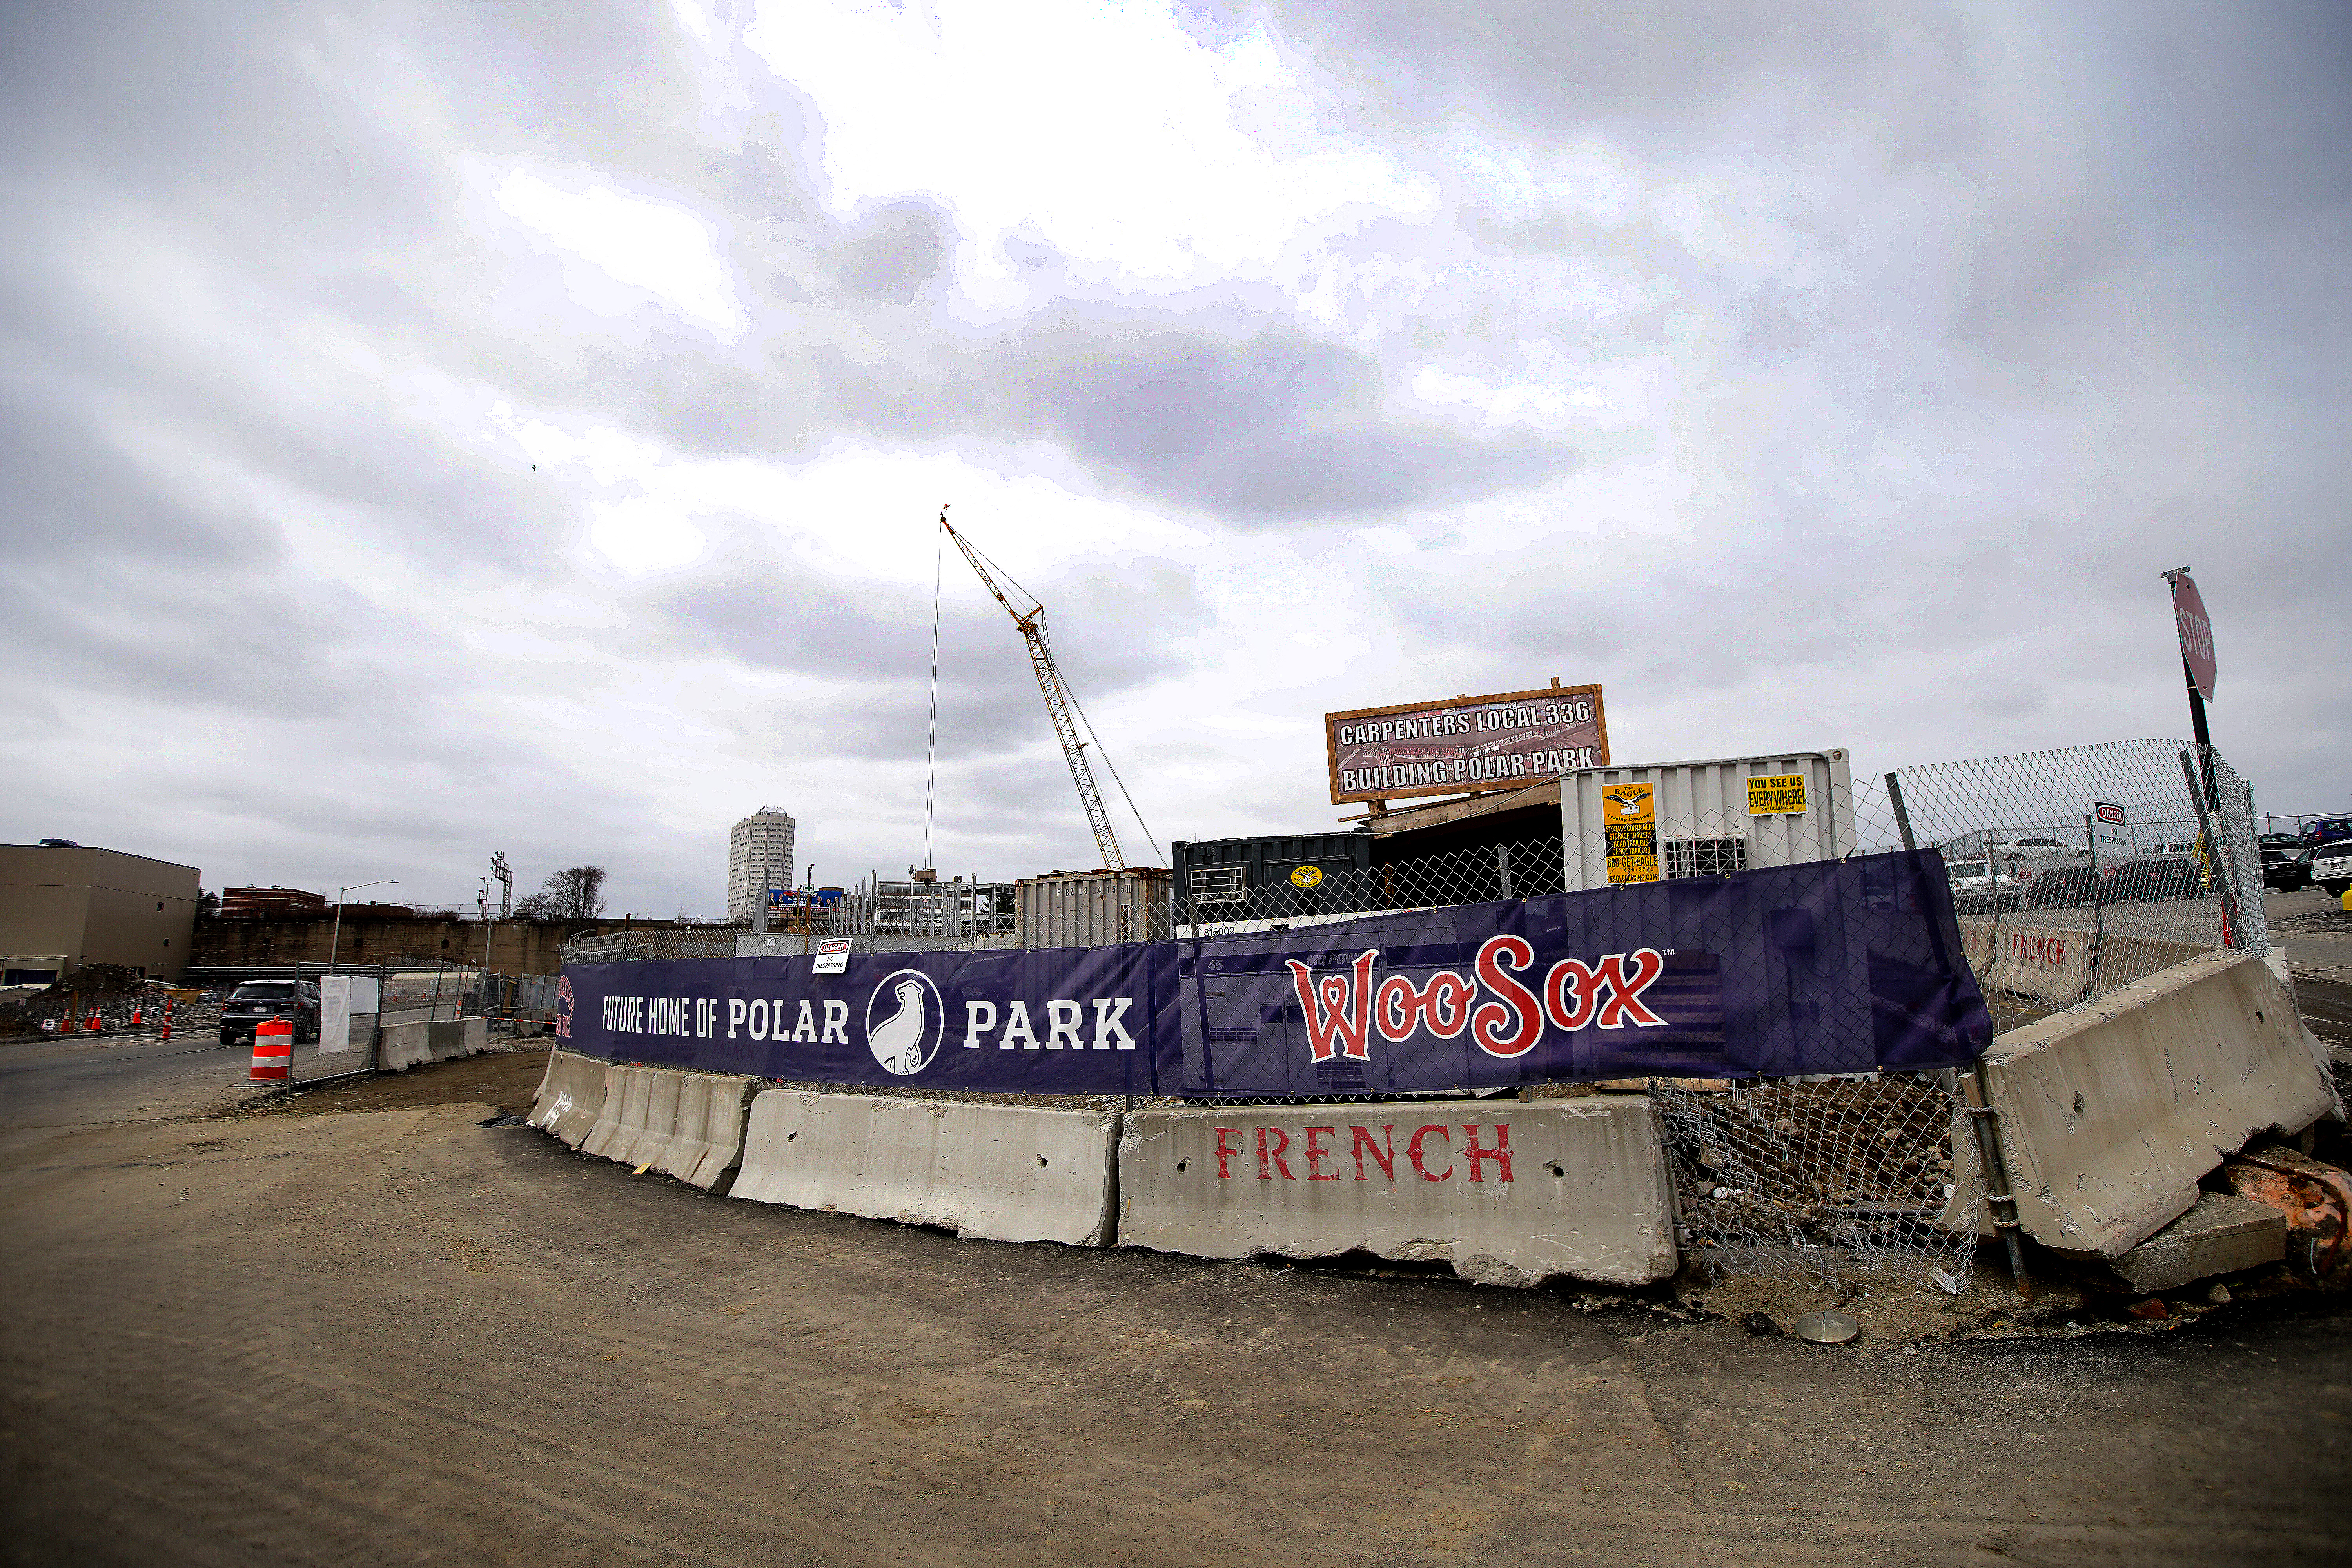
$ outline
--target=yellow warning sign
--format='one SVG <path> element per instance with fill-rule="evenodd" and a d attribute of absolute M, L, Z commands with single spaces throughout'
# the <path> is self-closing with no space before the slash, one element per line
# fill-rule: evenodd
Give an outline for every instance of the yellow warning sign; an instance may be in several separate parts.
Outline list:
<path fill-rule="evenodd" d="M 1311 865 L 1303 865 L 1297 868 L 1290 873 L 1289 879 L 1292 884 L 1302 889 L 1312 888 L 1318 885 L 1323 879 L 1323 873 L 1320 868 Z"/>
<path fill-rule="evenodd" d="M 1807 810 L 1806 782 L 1803 773 L 1751 776 L 1747 780 L 1748 809 L 1751 816 L 1762 816 L 1802 814 Z"/>
<path fill-rule="evenodd" d="M 1611 884 L 1654 881 L 1660 879 L 1655 816 L 1654 786 L 1649 783 L 1612 784 L 1601 789 L 1608 879 Z"/>

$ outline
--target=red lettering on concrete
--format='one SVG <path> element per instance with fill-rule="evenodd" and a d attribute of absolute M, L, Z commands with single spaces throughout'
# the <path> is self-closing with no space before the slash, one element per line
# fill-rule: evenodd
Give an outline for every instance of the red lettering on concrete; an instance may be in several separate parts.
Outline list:
<path fill-rule="evenodd" d="M 1216 1129 L 1216 1145 L 1217 1174 L 1220 1179 L 1229 1178 L 1228 1160 L 1243 1152 L 1238 1145 L 1227 1146 L 1226 1138 L 1229 1133 L 1237 1138 L 1241 1130 L 1220 1127 Z"/>
<path fill-rule="evenodd" d="M 1273 1180 L 1272 1170 L 1278 1169 L 1284 1181 L 1295 1180 L 1283 1157 L 1289 1142 L 1287 1134 L 1279 1129 L 1259 1128 L 1256 1131 L 1256 1149 L 1260 1180 Z M 1278 1141 L 1269 1152 L 1268 1140 L 1269 1131 Z"/>
<path fill-rule="evenodd" d="M 1367 1126 L 1351 1124 L 1351 1151 L 1356 1165 L 1356 1180 L 1368 1180 L 1364 1169 L 1364 1155 L 1369 1152 L 1389 1180 L 1394 1180 L 1393 1162 L 1392 1124 L 1382 1124 L 1381 1142 L 1375 1143 Z"/>
<path fill-rule="evenodd" d="M 1438 1182 L 1448 1179 L 1452 1170 L 1449 1151 L 1449 1163 L 1444 1171 L 1432 1174 L 1424 1163 L 1423 1143 L 1428 1134 L 1434 1132 L 1450 1143 L 1450 1131 L 1443 1124 L 1427 1124 L 1418 1129 L 1409 1142 L 1408 1153 L 1410 1161 L 1413 1167 L 1426 1181 Z"/>
<path fill-rule="evenodd" d="M 1496 1125 L 1496 1148 L 1491 1151 L 1482 1148 L 1479 1140 L 1480 1126 L 1465 1125 L 1466 1142 L 1465 1154 L 1469 1163 L 1469 1179 L 1473 1184 L 1482 1183 L 1482 1163 L 1492 1162 L 1499 1165 L 1499 1184 L 1508 1184 L 1513 1181 L 1507 1122 Z"/>
<path fill-rule="evenodd" d="M 1309 1181 L 1336 1181 L 1339 1179 L 1337 1173 L 1324 1173 L 1319 1171 L 1320 1160 L 1336 1158 L 1336 1152 L 1320 1146 L 1318 1140 L 1318 1134 L 1327 1134 L 1336 1138 L 1338 1131 L 1336 1127 L 1326 1126 L 1306 1128 L 1305 1158 L 1309 1169 Z"/>

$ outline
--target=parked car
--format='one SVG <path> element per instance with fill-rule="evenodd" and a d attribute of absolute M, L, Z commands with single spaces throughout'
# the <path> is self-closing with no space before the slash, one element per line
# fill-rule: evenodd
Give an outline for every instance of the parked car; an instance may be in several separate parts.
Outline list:
<path fill-rule="evenodd" d="M 2202 897 L 2206 891 L 2203 871 L 2194 858 L 2160 854 L 2129 860 L 2116 869 L 2107 887 L 2106 898 L 2109 902 L 2158 901 L 2166 899 Z"/>
<path fill-rule="evenodd" d="M 2267 850 L 2263 852 L 2263 875 L 2264 887 L 2288 892 L 2297 891 L 2312 883 L 2312 861 L 2319 851 L 2317 846 L 2300 850 L 2281 852 Z"/>
<path fill-rule="evenodd" d="M 2018 908 L 2017 879 L 2006 866 L 1989 873 L 1987 860 L 1980 858 L 1948 861 L 1947 870 L 1958 914 L 1978 914 Z"/>
<path fill-rule="evenodd" d="M 2314 852 L 2310 866 L 2311 879 L 2331 896 L 2341 898 L 2348 887 L 2352 887 L 2352 838 L 2318 847 Z"/>
<path fill-rule="evenodd" d="M 2341 840 L 2352 839 L 2352 816 L 2314 819 L 2304 824 L 2298 835 L 2299 842 L 2305 847 L 2326 847 Z"/>
<path fill-rule="evenodd" d="M 2081 857 L 2088 853 L 2084 849 L 2054 837 L 2021 837 L 1996 841 L 1992 847 L 1993 853 L 2000 858 L 2011 859 L 2022 858 L 2047 858 L 2057 857 Z"/>
<path fill-rule="evenodd" d="M 2257 837 L 2257 846 L 2260 850 L 2284 849 L 2291 857 L 2304 843 L 2295 833 L 2261 833 Z"/>
<path fill-rule="evenodd" d="M 226 1047 L 250 1043 L 260 1023 L 282 1017 L 293 1025 L 295 1044 L 307 1043 L 318 1037 L 321 1009 L 320 991 L 314 982 L 301 981 L 298 999 L 294 980 L 250 982 L 239 984 L 222 1005 L 219 1040 Z"/>
<path fill-rule="evenodd" d="M 2031 908 L 2087 907 L 2105 900 L 2107 877 L 2101 871 L 2087 866 L 2064 866 L 2042 869 L 2031 879 L 2024 890 L 2025 906 Z"/>

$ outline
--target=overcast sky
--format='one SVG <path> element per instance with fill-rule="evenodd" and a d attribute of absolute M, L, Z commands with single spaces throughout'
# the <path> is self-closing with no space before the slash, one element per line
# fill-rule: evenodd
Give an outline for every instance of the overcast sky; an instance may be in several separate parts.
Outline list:
<path fill-rule="evenodd" d="M 2216 741 L 2273 812 L 2352 811 L 2352 538 L 2345 506 L 2352 27 L 2341 5 L 1310 4 L 1221 6 L 1073 1 L 254 4 L 11 6 L 1 26 L 4 614 L 10 698 L 3 837 L 63 837 L 203 867 L 206 885 L 401 882 L 372 895 L 467 904 L 494 849 L 528 887 L 583 859 L 612 868 L 614 910 L 719 912 L 730 822 L 764 803 L 791 810 L 821 882 L 898 872 L 919 855 L 938 508 L 1046 601 L 1062 663 L 1159 839 L 1330 827 L 1321 713 L 1450 694 L 1599 680 L 1621 763 L 1846 745 L 1858 770 L 2187 731 L 2161 568 L 2193 564 L 2217 626 Z M 1000 879 L 1096 860 L 1016 632 L 951 551 L 943 575 L 937 865 Z"/>

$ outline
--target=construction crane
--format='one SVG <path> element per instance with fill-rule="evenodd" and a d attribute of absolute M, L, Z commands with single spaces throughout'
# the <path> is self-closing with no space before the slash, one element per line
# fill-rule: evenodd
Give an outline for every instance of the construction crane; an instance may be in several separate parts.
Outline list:
<path fill-rule="evenodd" d="M 1052 654 L 1045 626 L 1045 606 L 1014 583 L 1014 589 L 1034 601 L 1027 611 L 1021 610 L 1001 587 L 982 554 L 950 524 L 943 506 L 940 522 L 994 598 L 1005 608 L 1024 637 L 1035 675 L 1106 869 L 1124 869 L 1124 858 L 1086 753 L 1087 742 L 1079 739 L 1074 711 L 1075 706 Z"/>

